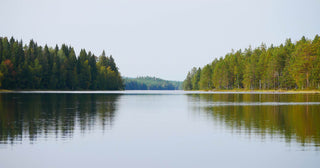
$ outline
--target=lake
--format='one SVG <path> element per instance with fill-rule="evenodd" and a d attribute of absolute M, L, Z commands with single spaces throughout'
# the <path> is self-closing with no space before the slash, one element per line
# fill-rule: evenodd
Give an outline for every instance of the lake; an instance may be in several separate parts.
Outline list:
<path fill-rule="evenodd" d="M 26 92 L 0 93 L 0 168 L 18 167 L 27 168 L 38 168 L 75 167 L 79 168 L 96 167 L 135 167 L 139 168 L 176 167 L 191 168 L 235 167 L 319 167 L 320 159 L 320 94 L 314 94 L 228 93 L 193 92 L 175 91 L 131 91 L 55 92 Z"/>

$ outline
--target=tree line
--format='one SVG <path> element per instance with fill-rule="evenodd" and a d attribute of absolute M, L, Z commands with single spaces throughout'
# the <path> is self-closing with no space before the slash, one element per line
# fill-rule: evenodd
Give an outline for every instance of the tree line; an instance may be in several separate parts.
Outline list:
<path fill-rule="evenodd" d="M 181 84 L 182 86 L 182 82 L 174 81 L 170 81 L 164 80 L 159 78 L 146 76 L 147 77 L 128 78 L 124 78 L 125 88 L 125 90 L 178 90 L 182 89 Z"/>
<path fill-rule="evenodd" d="M 7 37 L 0 37 L 0 88 L 5 89 L 50 89 L 54 90 L 58 89 L 65 90 L 116 90 L 123 89 L 124 85 L 120 73 L 112 56 L 106 56 L 105 51 L 98 57 L 82 48 L 78 57 L 76 55 L 73 47 L 62 44 L 60 48 L 56 44 L 55 48 L 49 47 L 46 45 L 42 47 L 32 40 L 30 40 L 29 45 L 23 45 L 22 40 L 18 41 L 11 37 L 9 41 Z"/>
<path fill-rule="evenodd" d="M 312 41 L 303 36 L 300 40 L 294 43 L 289 39 L 279 46 L 272 46 L 268 47 L 262 43 L 260 47 L 253 49 L 250 47 L 243 50 L 233 51 L 218 59 L 214 59 L 212 63 L 200 68 L 193 67 L 191 71 L 189 71 L 186 78 L 183 83 L 183 90 L 200 90 L 223 89 L 320 89 L 320 38 L 317 34 Z"/>

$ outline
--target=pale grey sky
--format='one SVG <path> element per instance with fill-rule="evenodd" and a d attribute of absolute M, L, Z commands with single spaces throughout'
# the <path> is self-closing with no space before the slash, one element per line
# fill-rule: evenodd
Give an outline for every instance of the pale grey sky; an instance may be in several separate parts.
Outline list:
<path fill-rule="evenodd" d="M 214 58 L 223 56 L 233 49 L 237 50 L 246 48 L 250 45 L 257 47 L 263 42 L 269 46 L 271 43 L 277 45 L 284 42 L 286 38 L 291 38 L 294 42 L 304 36 L 311 38 L 320 33 L 320 0 L 84 0 L 0 0 L 0 36 L 14 37 L 22 40 L 27 44 L 31 38 L 41 45 L 47 44 L 51 46 L 64 44 L 74 46 L 78 55 L 81 48 L 92 51 L 96 55 L 100 55 L 103 49 L 114 57 L 122 75 L 132 77 L 149 75 L 171 80 L 183 80 L 190 69 L 194 66 L 202 66 L 211 62 Z"/>

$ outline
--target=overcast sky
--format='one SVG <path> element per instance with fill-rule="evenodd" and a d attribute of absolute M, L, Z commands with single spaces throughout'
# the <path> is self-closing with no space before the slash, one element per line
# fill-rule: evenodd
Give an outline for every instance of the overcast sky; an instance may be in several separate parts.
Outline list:
<path fill-rule="evenodd" d="M 201 67 L 213 61 L 214 58 L 223 56 L 233 49 L 237 50 L 246 48 L 250 45 L 255 48 L 263 42 L 268 45 L 273 44 L 277 45 L 284 42 L 286 38 L 291 38 L 294 42 L 304 36 L 311 38 L 320 33 L 320 0 L 205 0 L 68 0 L 0 0 L 0 36 L 13 37 L 17 39 L 22 39 L 24 43 L 28 43 L 30 39 L 34 39 L 38 44 L 51 46 L 60 45 L 64 43 L 73 46 L 78 54 L 81 48 L 92 51 L 96 55 L 100 55 L 104 49 L 108 55 L 112 54 L 123 76 L 133 77 L 150 75 L 170 80 L 183 80 L 190 69 L 194 66 Z"/>

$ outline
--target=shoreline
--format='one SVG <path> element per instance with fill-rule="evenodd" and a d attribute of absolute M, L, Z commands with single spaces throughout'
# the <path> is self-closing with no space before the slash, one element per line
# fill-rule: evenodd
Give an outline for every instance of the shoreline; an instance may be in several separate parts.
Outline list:
<path fill-rule="evenodd" d="M 0 92 L 12 92 L 13 90 L 0 89 Z"/>
<path fill-rule="evenodd" d="M 270 94 L 274 93 L 277 94 L 281 93 L 286 94 L 320 94 L 320 90 L 250 90 L 242 89 L 224 90 L 220 89 L 208 90 L 12 90 L 0 89 L 0 93 L 16 93 L 20 92 L 21 93 L 25 92 L 36 93 L 42 93 L 40 92 L 47 93 L 66 93 L 70 92 L 85 93 L 89 93 L 93 92 L 94 93 L 104 92 L 117 93 L 115 92 L 122 93 L 127 91 L 131 92 L 140 91 L 146 92 L 151 91 L 151 92 L 158 91 L 180 91 L 193 93 L 200 92 L 209 94 L 212 93 L 240 93 L 257 94 L 261 93 Z"/>
<path fill-rule="evenodd" d="M 200 90 L 198 91 L 215 92 L 231 92 L 248 93 L 297 93 L 308 94 L 306 93 L 315 94 L 320 94 L 320 90 L 280 90 L 282 89 L 278 90 L 251 90 L 241 89 L 225 90 L 216 89 L 212 90 Z"/>

